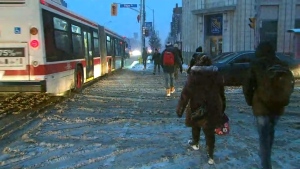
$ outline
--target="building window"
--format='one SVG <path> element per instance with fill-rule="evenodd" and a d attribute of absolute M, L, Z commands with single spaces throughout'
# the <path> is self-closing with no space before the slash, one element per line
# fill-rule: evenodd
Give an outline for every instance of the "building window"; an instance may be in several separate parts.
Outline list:
<path fill-rule="evenodd" d="M 295 22 L 295 28 L 300 28 L 300 19 L 296 19 Z"/>

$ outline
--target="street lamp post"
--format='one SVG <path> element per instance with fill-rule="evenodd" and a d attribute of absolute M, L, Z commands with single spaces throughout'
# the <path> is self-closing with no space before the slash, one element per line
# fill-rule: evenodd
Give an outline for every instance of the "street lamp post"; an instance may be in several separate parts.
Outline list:
<path fill-rule="evenodd" d="M 153 17 L 153 21 L 152 25 L 153 27 L 153 31 L 155 31 L 154 16 L 154 9 L 151 8 L 147 6 L 151 11 L 152 9 Z"/>

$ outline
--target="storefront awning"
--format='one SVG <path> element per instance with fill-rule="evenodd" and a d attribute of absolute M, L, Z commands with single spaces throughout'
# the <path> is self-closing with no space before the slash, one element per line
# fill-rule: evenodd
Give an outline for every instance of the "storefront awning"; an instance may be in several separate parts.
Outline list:
<path fill-rule="evenodd" d="M 290 29 L 286 31 L 292 33 L 300 34 L 300 28 L 295 28 L 297 29 Z"/>

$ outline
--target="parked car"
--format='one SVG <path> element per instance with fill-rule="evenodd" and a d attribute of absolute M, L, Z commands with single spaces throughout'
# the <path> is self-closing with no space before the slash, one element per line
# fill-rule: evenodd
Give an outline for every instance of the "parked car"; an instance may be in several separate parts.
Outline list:
<path fill-rule="evenodd" d="M 222 75 L 223 75 L 225 84 L 227 86 L 241 86 L 246 76 L 249 69 L 250 63 L 254 58 L 255 60 L 255 51 L 242 51 L 240 52 L 235 52 L 219 59 L 214 61 L 213 65 L 217 66 Z M 276 53 L 276 56 L 281 60 L 287 64 L 290 68 L 294 75 L 295 79 L 300 79 L 300 60 L 293 59 L 293 58 L 282 53 Z"/>
<path fill-rule="evenodd" d="M 223 53 L 222 53 L 218 55 L 213 58 L 212 57 L 212 62 L 216 62 L 216 61 L 225 57 L 232 54 L 233 53 L 235 52 L 225 52 Z"/>

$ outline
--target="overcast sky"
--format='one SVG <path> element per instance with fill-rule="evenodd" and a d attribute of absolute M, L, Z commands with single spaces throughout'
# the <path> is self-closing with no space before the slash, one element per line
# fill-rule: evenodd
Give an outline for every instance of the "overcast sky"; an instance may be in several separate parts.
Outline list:
<path fill-rule="evenodd" d="M 135 9 L 139 10 L 140 0 L 65 0 L 67 3 L 70 10 L 78 14 L 107 27 L 115 32 L 127 37 L 133 37 L 133 35 L 136 31 L 140 35 L 140 25 L 137 21 L 137 16 L 139 13 L 131 9 L 127 8 L 121 8 L 118 6 L 118 16 L 110 16 L 110 7 L 112 3 L 131 4 L 137 4 L 138 7 Z M 173 8 L 175 7 L 177 2 L 179 7 L 183 6 L 181 0 L 145 0 L 146 4 L 146 22 L 153 22 L 153 13 L 152 9 L 154 9 L 154 25 L 156 30 L 159 31 L 159 35 L 163 44 L 170 31 L 170 24 L 172 17 Z"/>

